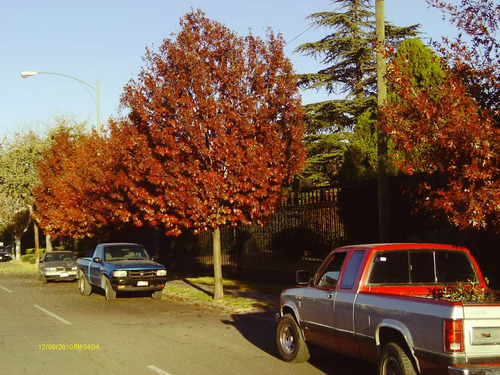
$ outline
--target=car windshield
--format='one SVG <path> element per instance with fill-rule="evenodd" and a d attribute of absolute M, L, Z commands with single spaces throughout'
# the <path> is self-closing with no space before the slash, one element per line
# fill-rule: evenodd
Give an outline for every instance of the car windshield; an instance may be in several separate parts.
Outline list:
<path fill-rule="evenodd" d="M 149 259 L 149 256 L 146 250 L 142 246 L 138 245 L 114 245 L 110 246 L 105 246 L 105 261 L 130 260 L 136 260 Z"/>
<path fill-rule="evenodd" d="M 46 254 L 44 260 L 45 262 L 56 261 L 75 261 L 76 259 L 76 255 L 72 253 L 62 253 L 52 252 Z"/>

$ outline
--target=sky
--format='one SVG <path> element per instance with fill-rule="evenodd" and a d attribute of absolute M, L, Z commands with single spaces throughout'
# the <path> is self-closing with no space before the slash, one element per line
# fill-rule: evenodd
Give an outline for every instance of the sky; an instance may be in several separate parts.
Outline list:
<path fill-rule="evenodd" d="M 65 117 L 79 122 L 88 121 L 91 127 L 95 125 L 97 114 L 95 90 L 99 79 L 100 93 L 101 123 L 106 123 L 109 118 L 119 116 L 119 101 L 124 87 L 131 79 L 135 79 L 144 65 L 142 60 L 147 47 L 156 50 L 166 38 L 179 31 L 179 19 L 191 10 L 202 9 L 208 17 L 224 24 L 242 37 L 250 32 L 264 37 L 268 28 L 282 35 L 286 42 L 285 53 L 291 60 L 297 73 L 316 72 L 323 66 L 311 57 L 303 56 L 293 51 L 301 44 L 319 40 L 328 33 L 328 29 L 311 27 L 308 15 L 316 12 L 332 11 L 338 6 L 329 0 L 3 0 L 0 12 L 0 42 L 2 54 L 0 61 L 0 137 L 15 137 L 16 133 L 31 129 L 42 132 L 55 123 L 55 117 Z M 428 7 L 425 0 L 385 0 L 386 19 L 395 25 L 406 26 L 419 23 L 424 36 L 438 39 L 444 35 L 452 35 L 455 29 L 443 20 L 440 11 Z M 328 99 L 324 94 L 309 90 L 302 92 L 303 104 Z M 40 74 L 24 79 L 20 76 L 23 71 L 33 71 L 63 74 L 85 82 L 88 86 L 68 77 L 51 74 Z"/>

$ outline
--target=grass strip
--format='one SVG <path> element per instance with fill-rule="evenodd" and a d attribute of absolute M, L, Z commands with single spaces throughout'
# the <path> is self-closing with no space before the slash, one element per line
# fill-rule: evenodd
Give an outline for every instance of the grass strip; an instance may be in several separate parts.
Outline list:
<path fill-rule="evenodd" d="M 243 291 L 255 292 L 259 293 L 275 295 L 279 295 L 283 289 L 290 286 L 288 285 L 273 283 L 260 283 L 256 282 L 246 281 L 227 279 L 223 279 L 223 287 L 237 289 Z M 201 277 L 186 277 L 185 279 L 192 283 L 204 285 L 214 285 L 214 277 L 206 276 Z"/>
<path fill-rule="evenodd" d="M 12 261 L 0 263 L 0 274 L 9 275 L 37 275 L 38 271 L 36 265 L 20 261 L 12 260 Z"/>
<path fill-rule="evenodd" d="M 199 290 L 193 288 L 172 286 L 168 286 L 164 291 L 164 294 L 196 300 L 202 302 L 208 302 L 212 304 L 222 306 L 234 308 L 265 308 L 268 304 L 264 302 L 249 298 L 230 296 L 226 294 L 222 300 L 214 300 L 211 295 Z"/>

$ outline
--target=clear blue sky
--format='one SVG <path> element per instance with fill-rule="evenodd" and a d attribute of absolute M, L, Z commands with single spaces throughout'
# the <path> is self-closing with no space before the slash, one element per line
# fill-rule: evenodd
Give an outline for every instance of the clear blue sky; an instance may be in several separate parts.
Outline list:
<path fill-rule="evenodd" d="M 290 42 L 286 47 L 287 56 L 293 61 L 296 73 L 316 72 L 321 66 L 311 58 L 292 52 L 301 43 L 319 40 L 328 31 L 313 28 L 298 36 L 310 26 L 307 16 L 314 12 L 331 11 L 334 7 L 329 0 L 105 0 L 3 0 L 0 12 L 0 39 L 2 54 L 0 61 L 0 137 L 11 136 L 17 131 L 29 128 L 42 130 L 52 123 L 55 116 L 63 116 L 95 124 L 96 116 L 95 94 L 73 80 L 53 75 L 40 75 L 26 79 L 21 78 L 21 71 L 30 70 L 61 73 L 76 77 L 95 87 L 99 78 L 101 89 L 101 117 L 104 124 L 110 116 L 117 116 L 120 96 L 126 83 L 137 76 L 143 64 L 142 59 L 146 47 L 159 46 L 163 40 L 179 30 L 179 19 L 192 9 L 202 9 L 208 17 L 223 23 L 240 35 L 247 35 L 249 30 L 255 35 L 264 35 L 268 27 L 282 34 L 285 40 Z M 395 25 L 404 26 L 416 23 L 422 24 L 421 31 L 434 39 L 454 32 L 450 25 L 442 21 L 440 12 L 429 8 L 424 0 L 385 0 L 386 18 Z M 307 91 L 302 94 L 304 103 L 325 99 L 322 95 Z"/>

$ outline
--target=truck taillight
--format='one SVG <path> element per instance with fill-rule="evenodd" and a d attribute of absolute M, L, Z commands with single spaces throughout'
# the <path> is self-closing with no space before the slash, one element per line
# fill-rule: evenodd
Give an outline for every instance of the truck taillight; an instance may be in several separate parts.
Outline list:
<path fill-rule="evenodd" d="M 463 320 L 444 320 L 444 350 L 447 352 L 464 352 L 464 341 Z"/>

